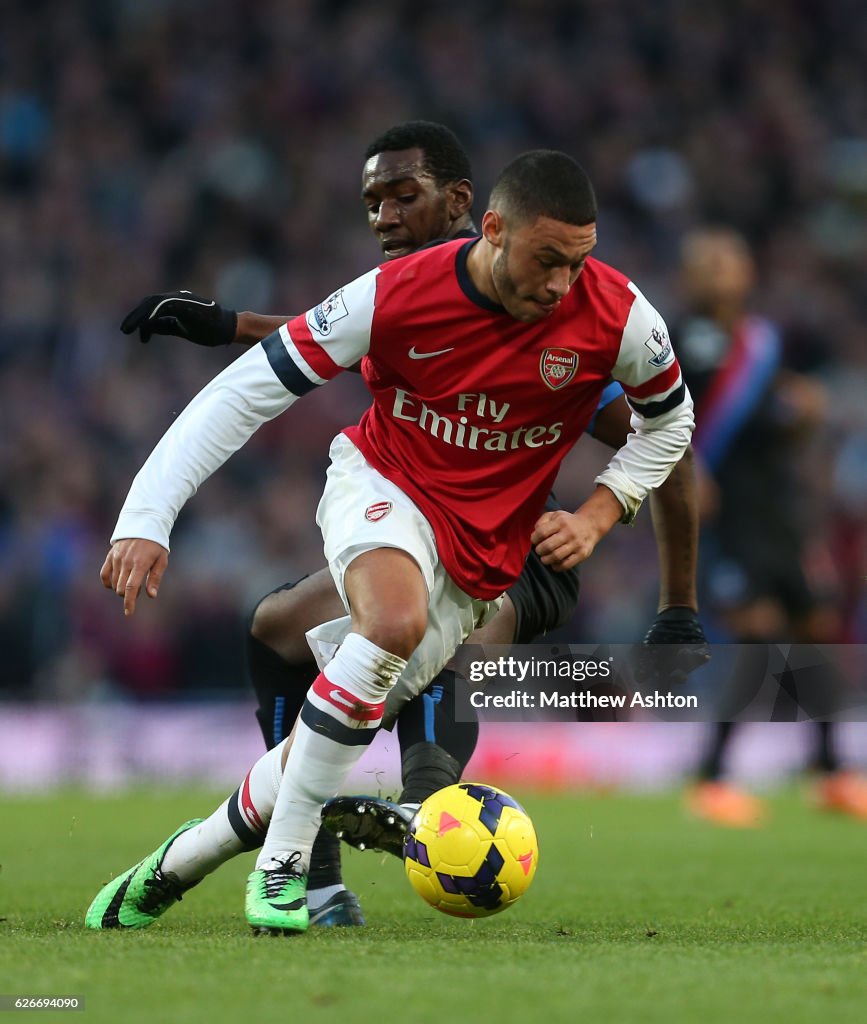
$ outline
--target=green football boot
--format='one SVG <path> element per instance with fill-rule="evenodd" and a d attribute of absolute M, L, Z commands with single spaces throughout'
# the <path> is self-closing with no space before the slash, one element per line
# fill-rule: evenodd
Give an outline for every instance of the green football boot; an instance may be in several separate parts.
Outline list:
<path fill-rule="evenodd" d="M 155 851 L 132 868 L 103 886 L 87 910 L 84 926 L 96 930 L 120 928 L 140 929 L 148 926 L 181 898 L 183 894 L 198 882 L 183 884 L 174 873 L 161 871 L 161 865 L 168 849 L 177 837 L 203 820 L 196 818 L 185 822 Z"/>
<path fill-rule="evenodd" d="M 256 869 L 249 875 L 246 889 L 245 912 L 248 922 L 257 934 L 290 934 L 306 931 L 309 925 L 309 915 L 306 896 L 307 879 L 297 866 L 301 857 L 300 853 L 295 853 L 272 869 Z"/>

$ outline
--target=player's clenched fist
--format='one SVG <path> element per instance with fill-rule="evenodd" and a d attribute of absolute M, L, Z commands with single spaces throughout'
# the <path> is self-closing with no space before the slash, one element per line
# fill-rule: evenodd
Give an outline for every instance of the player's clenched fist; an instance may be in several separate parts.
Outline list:
<path fill-rule="evenodd" d="M 142 539 L 133 538 L 116 541 L 110 549 L 100 572 L 103 585 L 123 598 L 125 615 L 133 615 L 141 587 L 146 584 L 146 592 L 150 598 L 156 598 L 161 580 L 168 563 L 168 551 L 158 543 Z"/>
<path fill-rule="evenodd" d="M 531 539 L 533 545 L 542 562 L 555 571 L 566 571 L 583 561 L 591 554 L 599 540 L 621 519 L 623 510 L 613 493 L 604 486 L 598 486 L 593 495 L 574 514 L 562 510 L 545 512 L 537 521 Z"/>

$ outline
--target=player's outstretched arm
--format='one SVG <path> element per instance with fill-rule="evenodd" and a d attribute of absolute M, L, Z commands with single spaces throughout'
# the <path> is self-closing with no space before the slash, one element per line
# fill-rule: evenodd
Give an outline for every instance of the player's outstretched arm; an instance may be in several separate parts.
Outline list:
<path fill-rule="evenodd" d="M 249 311 L 237 312 L 237 325 L 234 339 L 235 343 L 248 347 L 258 343 L 263 340 L 289 320 L 293 319 L 293 315 L 279 316 L 261 314 Z"/>
<path fill-rule="evenodd" d="M 289 408 L 301 397 L 359 361 L 369 350 L 378 268 L 343 287 L 323 303 L 268 336 L 261 345 L 251 347 L 203 388 L 175 419 L 135 477 L 111 537 L 113 546 L 100 574 L 105 585 L 124 595 L 126 614 L 132 614 L 143 581 L 148 581 L 148 592 L 155 594 L 165 564 L 157 550 L 168 553 L 170 534 L 180 510 L 197 488 L 249 439 L 261 425 Z M 327 319 L 340 306 L 333 325 Z"/>
<path fill-rule="evenodd" d="M 261 341 L 289 320 L 289 316 L 272 316 L 249 312 L 238 312 L 221 306 L 213 299 L 208 299 L 185 290 L 148 295 L 125 317 L 120 330 L 129 335 L 138 331 L 140 342 L 147 343 L 154 334 L 179 337 L 201 346 L 217 347 L 236 343 L 248 347 Z"/>

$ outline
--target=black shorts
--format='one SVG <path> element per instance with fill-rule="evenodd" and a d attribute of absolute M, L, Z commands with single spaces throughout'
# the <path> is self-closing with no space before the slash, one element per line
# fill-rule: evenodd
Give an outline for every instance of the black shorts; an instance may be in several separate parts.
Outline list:
<path fill-rule="evenodd" d="M 579 570 L 578 566 L 564 572 L 555 572 L 542 563 L 535 550 L 531 550 L 520 576 L 507 593 L 515 608 L 516 614 L 515 642 L 528 643 L 545 633 L 564 625 L 571 617 L 576 607 L 580 586 Z M 546 502 L 545 511 L 563 510 L 552 493 Z"/>

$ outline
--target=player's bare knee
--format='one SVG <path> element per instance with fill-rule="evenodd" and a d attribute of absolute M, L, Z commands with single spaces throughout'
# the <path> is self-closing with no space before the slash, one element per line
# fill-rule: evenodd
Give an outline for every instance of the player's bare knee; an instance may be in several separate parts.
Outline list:
<path fill-rule="evenodd" d="M 384 650 L 406 660 L 420 643 L 427 628 L 428 594 L 424 579 L 417 562 L 405 551 L 392 548 L 378 548 L 360 554 L 348 566 L 344 579 L 353 621 L 353 629 Z"/>
<path fill-rule="evenodd" d="M 359 631 L 373 643 L 384 650 L 401 658 L 408 659 L 421 642 L 427 627 L 426 609 L 403 608 L 391 610 L 390 614 L 370 617 L 363 623 L 359 623 Z"/>

